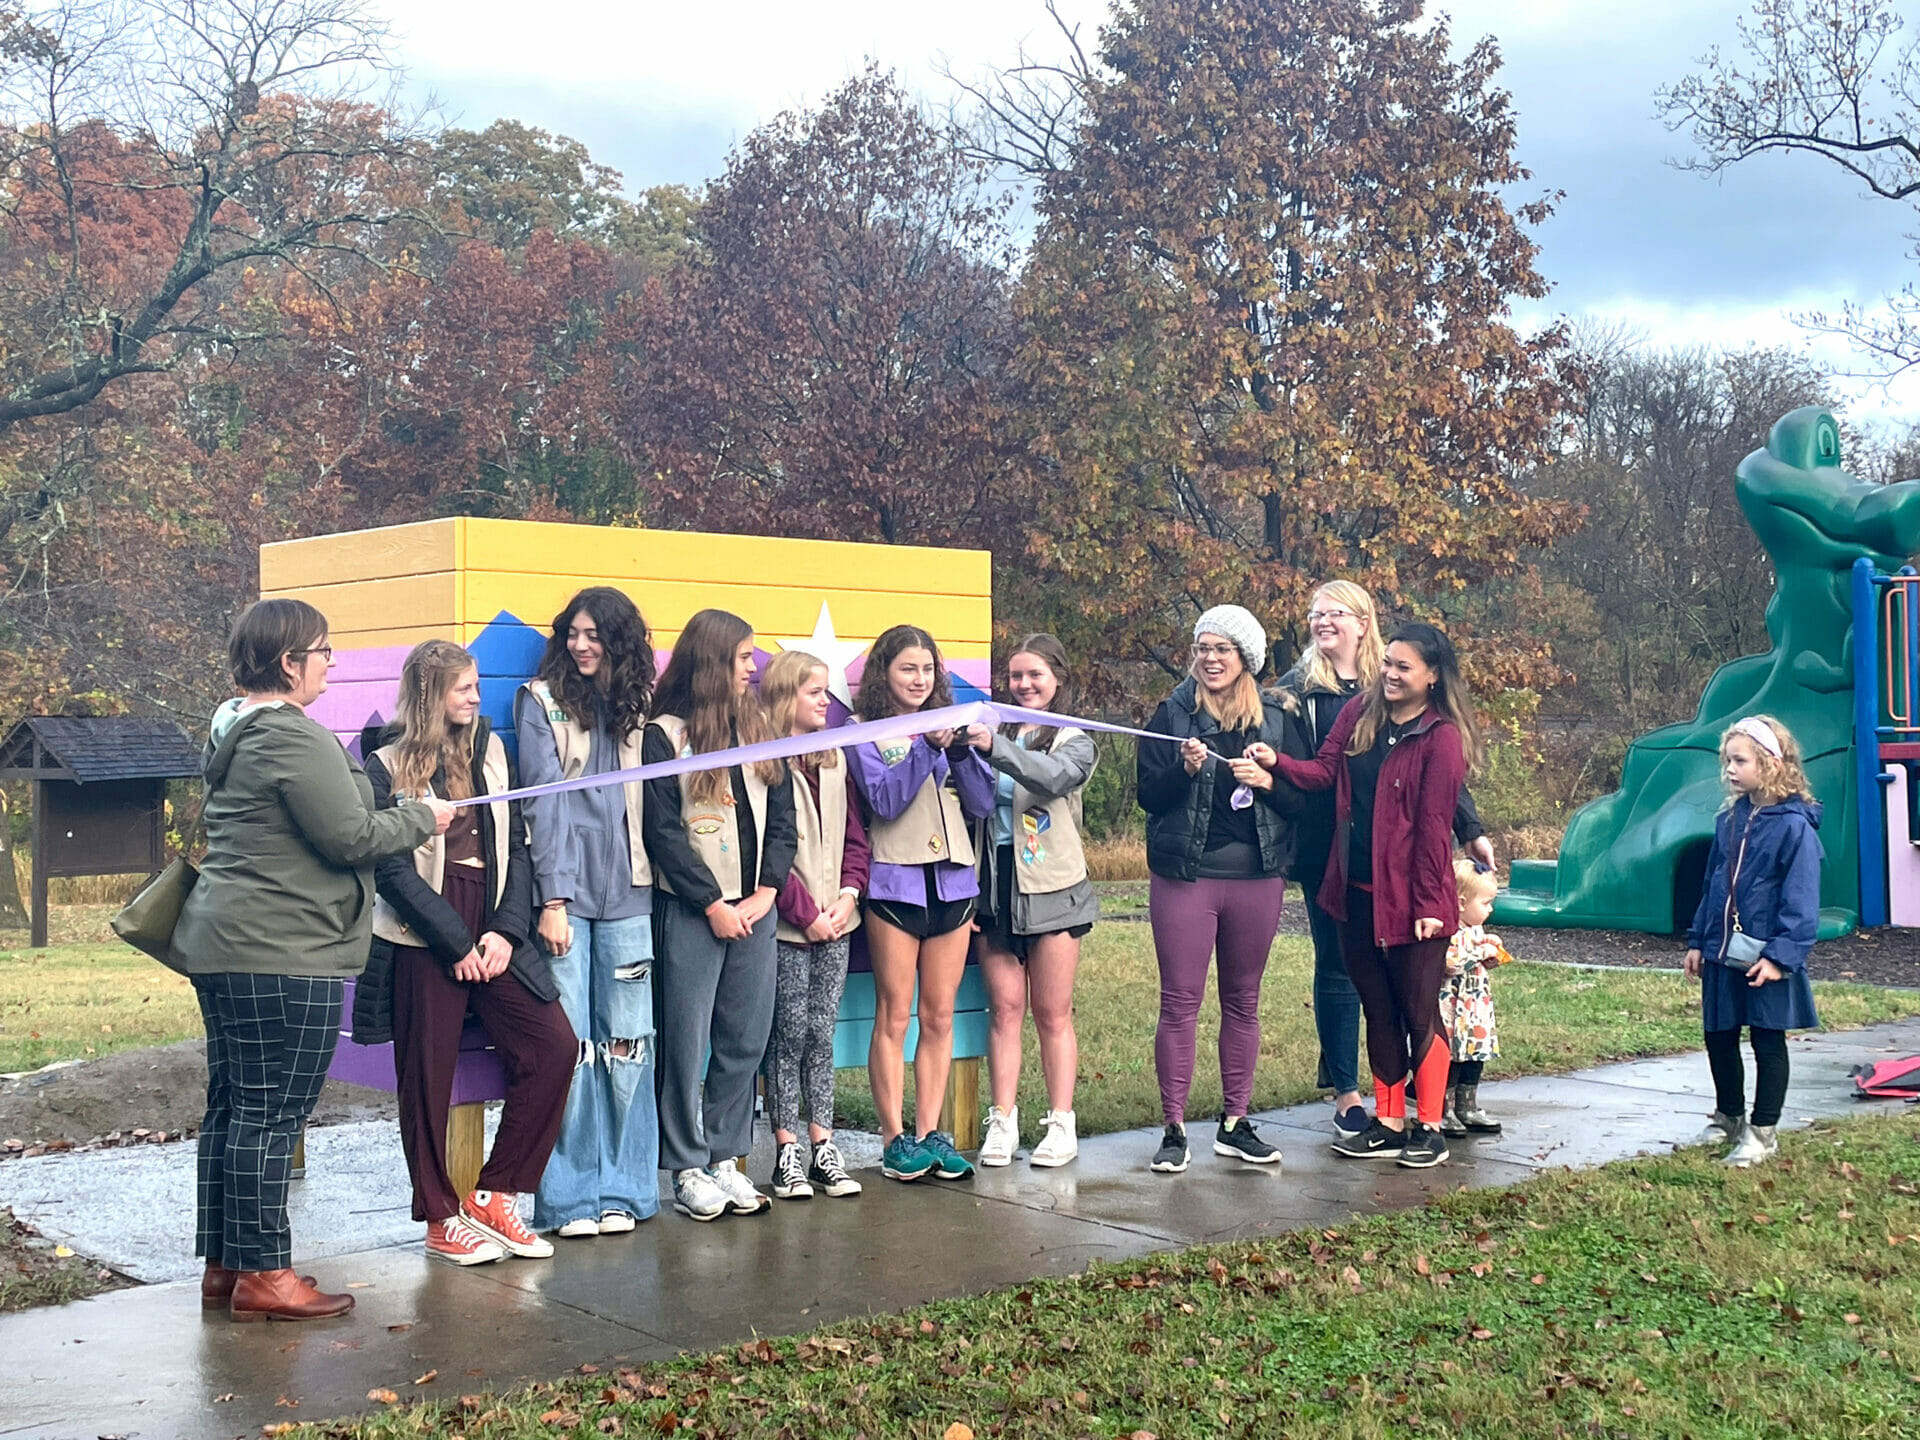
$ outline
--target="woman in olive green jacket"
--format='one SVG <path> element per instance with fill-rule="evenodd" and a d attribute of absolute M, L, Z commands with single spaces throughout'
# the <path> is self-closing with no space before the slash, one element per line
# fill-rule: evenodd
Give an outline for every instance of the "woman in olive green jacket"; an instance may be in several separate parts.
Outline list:
<path fill-rule="evenodd" d="M 249 607 L 235 624 L 228 651 L 239 698 L 222 703 L 213 718 L 204 762 L 207 853 L 173 936 L 171 963 L 192 978 L 207 1031 L 208 1109 L 199 1134 L 197 1254 L 204 1256 L 203 1305 L 228 1308 L 234 1320 L 325 1318 L 352 1309 L 351 1294 L 324 1294 L 292 1270 L 286 1197 L 295 1142 L 318 1097 L 337 1042 L 343 978 L 363 969 L 370 946 L 374 861 L 406 852 L 447 829 L 454 807 L 433 799 L 376 811 L 368 779 L 333 735 L 303 710 L 325 690 L 332 658 L 324 615 L 300 600 L 266 600 Z"/>

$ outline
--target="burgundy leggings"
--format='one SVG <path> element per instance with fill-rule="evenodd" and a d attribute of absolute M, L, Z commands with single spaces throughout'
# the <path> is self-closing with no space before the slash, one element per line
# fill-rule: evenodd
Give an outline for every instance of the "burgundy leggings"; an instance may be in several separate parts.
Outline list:
<path fill-rule="evenodd" d="M 1209 965 L 1217 946 L 1220 1023 L 1219 1053 L 1226 1114 L 1243 1117 L 1248 1111 L 1260 1041 L 1258 1009 L 1262 980 L 1280 918 L 1285 877 L 1177 881 L 1155 875 L 1150 884 L 1150 917 L 1161 980 L 1159 1017 L 1155 1038 L 1155 1059 L 1165 1124 L 1183 1124 L 1195 1060 L 1196 1028 Z"/>

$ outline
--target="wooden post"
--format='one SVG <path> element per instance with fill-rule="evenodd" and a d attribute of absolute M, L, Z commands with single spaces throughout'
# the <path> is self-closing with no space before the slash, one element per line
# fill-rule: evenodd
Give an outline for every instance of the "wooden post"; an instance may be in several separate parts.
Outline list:
<path fill-rule="evenodd" d="M 981 1059 L 975 1058 L 953 1059 L 950 1068 L 944 1114 L 954 1135 L 955 1148 L 962 1151 L 977 1149 L 981 1142 L 979 1092 Z"/>
<path fill-rule="evenodd" d="M 291 1163 L 291 1179 L 301 1179 L 305 1178 L 306 1162 L 306 1127 L 304 1123 L 297 1136 Z"/>
<path fill-rule="evenodd" d="M 48 829 L 46 811 L 45 781 L 35 779 L 32 783 L 32 809 L 31 832 L 32 855 L 30 944 L 32 948 L 46 948 L 48 944 Z"/>
<path fill-rule="evenodd" d="M 463 1198 L 476 1187 L 483 1163 L 485 1146 L 485 1102 L 476 1102 L 451 1106 L 448 1119 L 446 1143 L 447 1171 L 455 1193 Z"/>

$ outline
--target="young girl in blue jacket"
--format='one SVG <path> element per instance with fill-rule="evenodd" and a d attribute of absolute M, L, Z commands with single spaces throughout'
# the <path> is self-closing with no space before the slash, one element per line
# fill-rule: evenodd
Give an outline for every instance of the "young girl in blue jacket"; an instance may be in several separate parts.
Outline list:
<path fill-rule="evenodd" d="M 1817 935 L 1822 847 L 1816 833 L 1823 809 L 1810 793 L 1796 740 L 1776 719 L 1762 715 L 1741 719 L 1724 734 L 1720 753 L 1730 797 L 1717 822 L 1703 896 L 1688 933 L 1685 973 L 1703 979 L 1703 1027 L 1716 1093 L 1716 1109 L 1699 1143 L 1733 1142 L 1724 1162 L 1744 1168 L 1777 1153 L 1776 1128 L 1788 1084 L 1787 1030 L 1819 1025 L 1805 965 Z M 1746 1111 L 1739 1031 L 1746 1025 L 1756 1064 L 1755 1095 L 1750 1117 Z"/>

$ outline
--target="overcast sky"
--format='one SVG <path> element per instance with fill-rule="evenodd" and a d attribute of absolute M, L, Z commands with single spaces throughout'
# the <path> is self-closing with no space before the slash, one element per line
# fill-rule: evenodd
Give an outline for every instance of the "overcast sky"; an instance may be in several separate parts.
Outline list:
<path fill-rule="evenodd" d="M 1499 39 L 1519 115 L 1520 157 L 1535 173 L 1534 188 L 1566 192 L 1556 214 L 1538 233 L 1551 299 L 1520 317 L 1529 324 L 1559 314 L 1625 321 L 1654 343 L 1807 343 L 1835 367 L 1850 363 L 1844 347 L 1809 340 L 1788 318 L 1793 311 L 1871 301 L 1901 286 L 1916 267 L 1905 233 L 1917 226 L 1904 207 L 1863 197 L 1847 178 L 1812 158 L 1762 158 L 1715 179 L 1676 170 L 1666 162 L 1688 148 L 1654 117 L 1654 90 L 1679 77 L 1710 44 L 1728 44 L 1749 0 L 1456 0 L 1448 9 L 1461 45 L 1489 32 Z M 438 95 L 446 118 L 475 129 L 503 116 L 580 139 L 635 190 L 665 182 L 697 184 L 721 172 L 728 149 L 754 126 L 788 107 L 815 103 L 873 57 L 933 103 L 952 98 L 942 67 L 967 76 L 1013 59 L 1020 48 L 1055 55 L 1062 46 L 1039 0 L 973 0 L 957 5 L 878 0 L 735 0 L 724 6 L 636 0 L 547 0 L 535 8 L 493 0 L 387 0 L 415 96 Z M 1920 379 L 1887 396 L 1858 386 L 1854 413 L 1920 416 Z M 1089 48 L 1107 7 L 1101 0 L 1060 0 L 1061 13 L 1080 23 Z"/>

